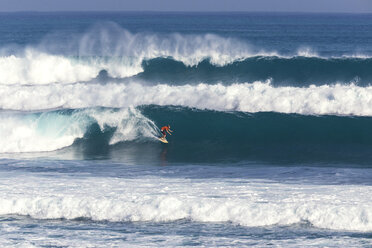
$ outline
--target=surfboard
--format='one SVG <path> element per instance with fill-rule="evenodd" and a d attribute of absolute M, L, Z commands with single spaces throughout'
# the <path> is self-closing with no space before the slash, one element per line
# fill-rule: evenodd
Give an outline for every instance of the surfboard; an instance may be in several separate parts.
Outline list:
<path fill-rule="evenodd" d="M 168 142 L 165 138 L 161 137 L 162 138 L 158 138 L 158 140 L 164 143 L 168 143 Z"/>

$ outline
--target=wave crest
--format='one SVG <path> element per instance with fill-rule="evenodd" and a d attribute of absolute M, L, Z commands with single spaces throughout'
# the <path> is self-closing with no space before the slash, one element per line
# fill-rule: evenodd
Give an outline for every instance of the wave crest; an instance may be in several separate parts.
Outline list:
<path fill-rule="evenodd" d="M 125 109 L 97 109 L 75 110 L 62 110 L 38 113 L 0 113 L 0 133 L 8 135 L 2 137 L 0 144 L 0 153 L 33 152 L 52 151 L 72 145 L 78 139 L 89 139 L 92 135 L 94 140 L 98 136 L 97 132 L 107 134 L 107 143 L 110 145 L 125 141 L 153 139 L 157 136 L 158 130 L 154 123 L 134 108 L 129 108 Z"/>

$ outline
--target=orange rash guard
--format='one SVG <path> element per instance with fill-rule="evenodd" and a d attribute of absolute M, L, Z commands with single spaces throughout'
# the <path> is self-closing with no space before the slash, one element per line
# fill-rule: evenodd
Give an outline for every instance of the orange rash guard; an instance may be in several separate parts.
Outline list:
<path fill-rule="evenodd" d="M 163 126 L 161 129 L 162 132 L 170 130 L 169 129 L 169 127 L 167 126 Z"/>

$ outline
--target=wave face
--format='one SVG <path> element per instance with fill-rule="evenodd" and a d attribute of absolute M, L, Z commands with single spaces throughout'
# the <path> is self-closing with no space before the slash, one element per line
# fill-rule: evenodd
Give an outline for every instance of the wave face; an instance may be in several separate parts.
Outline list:
<path fill-rule="evenodd" d="M 319 85 L 324 84 L 331 84 L 337 82 L 355 82 L 362 86 L 372 82 L 372 59 L 368 58 L 354 58 L 350 57 L 340 58 L 305 57 L 299 56 L 284 58 L 286 57 L 258 56 L 237 61 L 221 66 L 215 65 L 208 60 L 202 61 L 196 65 L 191 67 L 177 61 L 170 59 L 154 59 L 143 63 L 143 72 L 138 75 L 139 78 L 146 80 L 172 83 L 193 82 L 205 82 L 212 83 L 221 82 L 225 83 L 263 81 L 269 79 L 275 84 L 281 85 L 285 84 L 295 86 L 307 86 L 311 84 Z"/>
<path fill-rule="evenodd" d="M 372 119 L 368 117 L 313 116 L 306 116 L 294 114 L 262 113 L 221 112 L 182 108 L 150 106 L 151 107 L 143 107 L 142 112 L 156 123 L 171 123 L 178 134 L 170 137 L 171 143 L 168 148 L 167 161 L 201 161 L 205 162 L 224 161 L 260 161 L 274 163 L 335 163 L 362 164 L 367 167 L 371 158 L 372 159 L 370 151 L 372 147 L 372 133 L 370 129 Z"/>

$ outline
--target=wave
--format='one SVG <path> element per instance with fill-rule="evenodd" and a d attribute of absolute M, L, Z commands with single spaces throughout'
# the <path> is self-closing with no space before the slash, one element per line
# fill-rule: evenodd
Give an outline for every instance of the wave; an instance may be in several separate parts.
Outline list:
<path fill-rule="evenodd" d="M 372 92 L 372 86 L 362 87 L 353 84 L 347 85 L 342 84 L 302 87 L 293 87 L 287 86 L 275 87 L 268 82 L 261 82 L 234 84 L 229 85 L 215 84 L 211 85 L 202 83 L 194 85 L 173 86 L 164 84 L 148 85 L 134 81 L 126 83 L 108 83 L 104 84 L 94 83 L 81 83 L 65 85 L 60 84 L 25 86 L 20 85 L 14 86 L 0 85 L 0 108 L 11 110 L 38 110 L 54 108 L 69 108 L 74 109 L 100 106 L 105 107 L 124 108 L 143 105 L 173 105 L 203 109 L 226 111 L 294 113 L 312 115 L 341 115 L 372 116 L 371 100 Z"/>
<path fill-rule="evenodd" d="M 241 80 L 264 80 L 270 77 L 276 79 L 303 82 L 342 80 L 350 81 L 358 78 L 365 81 L 370 79 L 369 68 L 371 64 L 370 57 L 363 55 L 350 55 L 337 58 L 322 58 L 307 48 L 300 48 L 296 54 L 286 55 L 281 55 L 274 51 L 264 51 L 254 48 L 244 41 L 233 38 L 226 38 L 212 34 L 197 35 L 189 34 L 173 34 L 131 33 L 113 23 L 98 24 L 82 35 L 72 35 L 68 42 L 62 41 L 49 35 L 38 45 L 22 47 L 4 47 L 0 49 L 0 84 L 35 84 L 70 83 L 93 80 L 104 69 L 112 78 L 127 78 L 143 72 L 142 77 L 156 76 L 160 73 L 165 73 L 165 79 L 180 78 L 172 69 L 177 68 L 178 73 L 186 73 L 187 78 L 196 74 L 197 78 L 215 73 L 209 77 L 241 77 Z M 167 67 L 163 68 L 161 63 L 165 63 Z M 154 71 L 155 68 L 161 72 Z"/>
<path fill-rule="evenodd" d="M 104 71 L 110 78 L 126 78 L 134 76 L 140 79 L 152 82 L 159 82 L 175 84 L 205 82 L 211 83 L 222 82 L 226 83 L 237 82 L 250 82 L 271 79 L 273 83 L 288 84 L 295 86 L 305 86 L 311 84 L 322 84 L 338 82 L 355 82 L 359 84 L 369 84 L 372 80 L 372 74 L 370 69 L 372 65 L 372 59 L 346 58 L 333 58 L 301 57 L 297 56 L 289 58 L 285 58 L 273 56 L 255 56 L 238 60 L 221 66 L 212 63 L 208 56 L 206 60 L 202 58 L 194 65 L 188 65 L 171 57 L 167 58 L 159 57 L 147 60 L 140 60 L 132 62 L 137 59 L 122 57 L 68 57 L 60 55 L 54 55 L 27 50 L 24 57 L 11 56 L 0 58 L 0 84 L 10 85 L 15 84 L 31 84 L 70 83 L 88 81 L 95 79 Z"/>
<path fill-rule="evenodd" d="M 337 82 L 342 82 L 346 83 L 351 82 L 367 85 L 372 81 L 372 74 L 370 69 L 372 66 L 372 59 L 344 58 L 294 57 L 289 58 L 277 57 L 268 57 L 258 56 L 245 59 L 221 66 L 216 66 L 208 60 L 205 60 L 196 65 L 191 67 L 172 59 L 166 59 L 158 58 L 143 62 L 143 71 L 138 76 L 138 78 L 149 81 L 164 82 L 175 84 L 195 82 L 202 82 L 213 83 L 220 82 L 225 83 L 263 81 L 269 79 L 276 85 L 307 86 L 311 84 L 319 85 Z"/>
<path fill-rule="evenodd" d="M 311 185 L 283 184 L 271 182 L 259 182 L 248 180 L 231 178 L 227 180 L 219 178 L 198 180 L 194 179 L 175 179 L 160 177 L 109 178 L 59 177 L 61 178 L 31 176 L 27 178 L 23 177 L 20 183 L 11 174 L 9 178 L 1 177 L 5 188 L 0 193 L 0 215 L 27 215 L 37 219 L 91 219 L 97 221 L 131 222 L 140 221 L 162 222 L 186 219 L 201 222 L 228 222 L 245 226 L 258 227 L 272 225 L 286 225 L 297 224 L 306 222 L 315 227 L 336 230 L 367 232 L 372 230 L 370 198 L 370 186 L 350 185 Z"/>
<path fill-rule="evenodd" d="M 143 116 L 139 111 L 133 108 L 125 109 L 96 109 L 74 110 L 61 110 L 33 113 L 10 112 L 0 113 L 0 132 L 2 136 L 0 143 L 0 153 L 33 152 L 51 151 L 70 146 L 75 142 L 82 140 L 88 142 L 93 142 L 110 145 L 125 141 L 136 140 L 150 140 L 158 136 L 158 130 L 152 121 Z"/>
<path fill-rule="evenodd" d="M 69 110 L 58 110 L 34 113 L 0 113 L 0 132 L 3 138 L 0 142 L 0 153 L 39 152 L 67 148 L 49 155 L 58 157 L 62 153 L 64 160 L 70 152 L 73 159 L 77 156 L 87 159 L 106 158 L 123 161 L 138 161 L 146 163 L 177 162 L 199 162 L 250 161 L 281 164 L 296 163 L 338 163 L 370 166 L 372 142 L 372 117 L 310 116 L 292 114 L 264 113 L 223 112 L 174 107 L 150 106 L 120 109 L 104 108 Z M 156 139 L 160 134 L 158 126 L 170 124 L 177 134 L 168 137 L 170 142 L 165 148 Z"/>
<path fill-rule="evenodd" d="M 249 45 L 236 39 L 226 38 L 211 34 L 200 35 L 162 34 L 140 33 L 133 34 L 113 23 L 98 24 L 82 35 L 72 36 L 68 43 L 60 44 L 59 40 L 48 36 L 37 46 L 16 49 L 12 48 L 3 48 L 0 52 L 0 84 L 42 84 L 59 82 L 68 83 L 84 80 L 88 80 L 96 77 L 100 70 L 106 70 L 112 77 L 121 78 L 135 75 L 142 71 L 142 62 L 149 59 L 167 57 L 171 57 L 178 61 L 182 61 L 187 66 L 197 65 L 201 61 L 207 58 L 217 65 L 223 65 L 251 55 Z"/>

